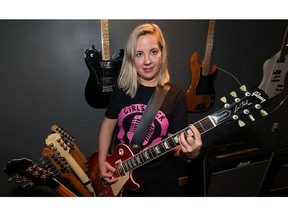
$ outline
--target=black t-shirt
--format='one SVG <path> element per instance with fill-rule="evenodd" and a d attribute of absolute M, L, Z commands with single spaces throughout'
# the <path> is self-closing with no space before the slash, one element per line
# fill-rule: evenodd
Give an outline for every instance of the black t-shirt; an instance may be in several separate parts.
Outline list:
<path fill-rule="evenodd" d="M 116 129 L 116 134 L 114 144 L 115 145 L 122 143 L 129 145 L 134 133 L 149 100 L 156 87 L 148 87 L 140 85 L 136 94 L 135 98 L 132 99 L 121 90 L 117 88 L 113 91 L 110 101 L 105 114 L 106 117 L 112 119 L 118 119 L 118 123 Z M 168 133 L 174 134 L 187 126 L 187 102 L 186 95 L 183 90 L 174 85 L 170 84 L 170 88 L 160 108 L 157 113 L 153 123 L 151 125 L 148 133 L 142 145 L 144 150 L 154 145 L 159 143 L 162 139 L 166 138 Z M 168 153 L 133 171 L 133 174 L 146 181 L 152 180 L 156 178 L 161 179 L 167 178 L 167 176 L 169 169 L 175 175 L 174 157 L 169 153 Z"/>

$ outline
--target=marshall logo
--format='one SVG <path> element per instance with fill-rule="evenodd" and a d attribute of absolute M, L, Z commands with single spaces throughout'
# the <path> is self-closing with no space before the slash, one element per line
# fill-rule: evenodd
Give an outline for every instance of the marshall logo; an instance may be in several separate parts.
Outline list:
<path fill-rule="evenodd" d="M 266 102 L 266 99 L 262 97 L 260 92 L 258 91 L 254 91 L 256 92 L 253 92 L 252 96 L 254 96 L 258 98 L 261 102 L 262 103 Z"/>

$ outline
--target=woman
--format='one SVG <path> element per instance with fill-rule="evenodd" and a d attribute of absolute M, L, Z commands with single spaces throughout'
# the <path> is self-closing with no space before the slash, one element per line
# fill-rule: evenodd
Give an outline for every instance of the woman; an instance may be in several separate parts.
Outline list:
<path fill-rule="evenodd" d="M 157 86 L 163 86 L 169 83 L 170 89 L 165 98 L 151 126 L 143 145 L 144 150 L 156 144 L 161 140 L 187 127 L 187 107 L 186 94 L 178 87 L 170 83 L 170 77 L 168 69 L 167 56 L 167 48 L 166 43 L 160 28 L 155 24 L 146 24 L 138 25 L 131 33 L 126 43 L 121 71 L 119 76 L 117 86 L 112 95 L 108 106 L 100 129 L 98 142 L 99 146 L 98 157 L 100 173 L 103 179 L 109 183 L 114 183 L 119 179 L 112 177 L 115 170 L 114 165 L 107 162 L 107 157 L 112 139 L 114 144 L 121 143 L 129 144 L 133 136 L 136 127 L 141 117 L 152 94 Z M 179 145 L 168 153 L 133 171 L 133 176 L 144 182 L 138 190 L 124 190 L 123 196 L 179 196 L 179 186 L 175 158 L 180 157 L 188 161 L 195 158 L 199 155 L 202 144 L 200 133 L 194 126 L 190 126 L 194 136 L 179 134 Z M 115 140 L 113 140 L 114 133 L 116 134 Z"/>

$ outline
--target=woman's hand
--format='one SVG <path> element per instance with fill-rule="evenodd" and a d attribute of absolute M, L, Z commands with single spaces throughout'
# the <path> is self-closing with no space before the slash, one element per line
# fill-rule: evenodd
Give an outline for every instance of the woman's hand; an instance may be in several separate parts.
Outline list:
<path fill-rule="evenodd" d="M 179 140 L 181 148 L 182 151 L 185 156 L 186 157 L 192 159 L 192 158 L 196 158 L 200 153 L 202 145 L 202 141 L 200 132 L 198 130 L 194 125 L 190 125 L 190 129 L 192 130 L 193 134 L 194 135 L 187 135 L 185 136 L 184 132 L 180 133 Z"/>
<path fill-rule="evenodd" d="M 111 166 L 106 160 L 105 162 L 101 163 L 99 163 L 99 168 L 101 176 L 105 181 L 112 184 L 113 183 L 117 181 L 118 179 L 119 178 L 115 178 L 114 175 L 116 171 L 116 169 Z"/>

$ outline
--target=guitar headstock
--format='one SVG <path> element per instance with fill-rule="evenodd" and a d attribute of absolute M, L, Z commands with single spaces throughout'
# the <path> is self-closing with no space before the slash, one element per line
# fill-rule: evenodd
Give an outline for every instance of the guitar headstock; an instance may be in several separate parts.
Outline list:
<path fill-rule="evenodd" d="M 48 136 L 45 140 L 46 145 L 50 147 L 53 151 L 57 151 L 60 152 L 61 156 L 65 157 L 66 156 L 69 154 L 70 148 L 65 142 L 62 138 L 60 134 L 56 133 L 53 133 L 49 135 Z"/>
<path fill-rule="evenodd" d="M 65 142 L 69 147 L 71 149 L 75 148 L 75 138 L 73 137 L 66 131 L 61 127 L 56 124 L 55 124 L 51 126 L 51 130 L 56 133 L 58 133 Z"/>
<path fill-rule="evenodd" d="M 8 162 L 6 167 L 4 171 L 6 174 L 10 176 L 9 181 L 13 181 L 17 183 L 22 185 L 22 187 L 30 187 L 43 185 L 47 185 L 51 182 L 48 182 L 53 178 L 53 174 L 45 169 L 38 166 L 38 165 L 33 163 L 32 160 L 26 158 L 22 158 L 20 159 L 14 159 Z"/>
<path fill-rule="evenodd" d="M 67 177 L 72 174 L 72 169 L 70 165 L 68 163 L 65 158 L 61 157 L 60 153 L 57 151 L 52 150 L 50 147 L 46 146 L 42 149 L 42 154 L 41 152 L 42 157 L 40 159 L 42 163 L 42 164 L 45 168 L 53 173 L 55 173 L 59 174 L 63 177 Z"/>
<path fill-rule="evenodd" d="M 223 97 L 222 96 L 221 100 L 224 104 L 223 108 L 210 115 L 211 119 L 215 125 L 218 125 L 231 120 L 237 121 L 240 127 L 245 126 L 247 120 L 253 122 L 257 119 L 265 116 L 269 114 L 262 108 L 267 106 L 269 103 L 267 94 L 263 91 L 255 87 L 251 89 L 247 90 L 246 86 L 242 85 L 240 88 L 241 91 L 238 94 L 236 91 L 232 91 L 229 98 Z"/>

